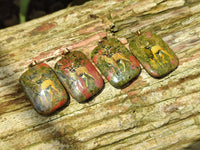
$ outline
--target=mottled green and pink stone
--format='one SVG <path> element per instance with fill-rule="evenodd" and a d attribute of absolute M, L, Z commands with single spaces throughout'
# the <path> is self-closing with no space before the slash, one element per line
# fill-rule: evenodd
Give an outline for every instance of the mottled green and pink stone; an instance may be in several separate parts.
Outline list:
<path fill-rule="evenodd" d="M 139 75 L 140 71 L 140 66 L 138 61 L 137 60 L 128 50 L 120 41 L 114 38 L 104 38 L 99 44 L 92 52 L 91 57 L 93 61 L 98 68 L 110 83 L 113 86 L 117 88 L 122 88 L 129 84 L 129 83 Z"/>
<path fill-rule="evenodd" d="M 69 101 L 69 97 L 68 94 L 61 83 L 58 79 L 54 71 L 48 65 L 44 63 L 41 63 L 29 68 L 26 72 L 22 74 L 19 80 L 26 94 L 34 108 L 37 112 L 43 115 L 48 115 L 53 113 L 57 110 L 67 105 Z"/>
<path fill-rule="evenodd" d="M 65 87 L 72 97 L 78 101 L 79 102 L 84 102 L 88 100 L 98 94 L 102 89 L 104 85 L 104 82 L 101 76 L 93 65 L 88 59 L 85 54 L 79 51 L 72 51 L 74 52 L 70 52 L 62 57 L 56 64 L 54 69 L 58 77 Z"/>
<path fill-rule="evenodd" d="M 152 76 L 156 78 L 160 78 L 167 75 L 178 67 L 179 61 L 177 57 L 171 48 L 157 35 L 153 33 L 149 32 L 144 32 L 146 33 L 139 34 L 132 39 L 129 43 L 129 45 L 130 49 L 133 54 L 139 61 L 147 72 Z"/>

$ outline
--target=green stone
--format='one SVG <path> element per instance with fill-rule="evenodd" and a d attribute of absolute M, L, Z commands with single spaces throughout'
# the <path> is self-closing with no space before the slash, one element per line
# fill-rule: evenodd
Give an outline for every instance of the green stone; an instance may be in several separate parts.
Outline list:
<path fill-rule="evenodd" d="M 131 51 L 133 54 L 139 61 L 147 72 L 152 76 L 156 78 L 159 78 L 164 76 L 168 74 L 177 68 L 179 61 L 177 57 L 173 51 L 159 36 L 155 34 L 150 32 L 146 32 L 146 33 L 139 34 L 129 42 L 129 46 Z"/>
<path fill-rule="evenodd" d="M 43 115 L 48 115 L 54 113 L 54 112 L 62 107 L 67 105 L 69 101 L 69 96 L 68 94 L 52 69 L 48 65 L 44 63 L 40 63 L 30 68 L 24 73 L 21 76 L 19 80 L 23 88 L 25 93 L 29 99 L 35 110 L 39 113 Z"/>
<path fill-rule="evenodd" d="M 85 101 L 90 99 L 100 92 L 104 86 L 104 82 L 101 76 L 93 65 L 86 56 L 86 55 L 79 51 L 74 51 L 67 54 L 60 59 L 55 65 L 55 71 L 58 77 L 70 94 L 71 96 L 79 102 L 85 102 Z"/>
<path fill-rule="evenodd" d="M 138 61 L 137 60 L 130 52 L 121 42 L 114 38 L 104 38 L 99 44 L 92 52 L 91 57 L 93 61 L 98 68 L 110 83 L 113 86 L 117 88 L 122 88 L 129 84 L 129 83 L 139 75 L 140 71 L 140 66 Z"/>

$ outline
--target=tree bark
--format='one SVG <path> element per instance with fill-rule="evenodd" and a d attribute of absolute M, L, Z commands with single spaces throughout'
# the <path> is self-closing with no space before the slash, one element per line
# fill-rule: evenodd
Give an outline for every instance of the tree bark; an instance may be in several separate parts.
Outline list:
<path fill-rule="evenodd" d="M 1 149 L 34 149 L 115 149 L 180 149 L 193 147 L 192 144 L 200 141 L 200 31 L 200 2 L 197 0 L 144 0 L 100 0 L 96 1 L 91 1 L 79 6 L 74 6 L 26 23 L 0 30 L 0 145 Z M 167 76 L 161 79 L 155 79 L 148 75 L 143 68 L 138 79 L 125 89 L 115 89 L 105 79 L 105 87 L 103 91 L 92 100 L 82 105 L 71 98 L 69 106 L 52 116 L 46 117 L 39 115 L 35 111 L 26 98 L 18 81 L 21 74 L 26 70 L 28 65 L 34 60 L 47 62 L 52 67 L 59 58 L 63 50 L 67 48 L 71 51 L 77 50 L 85 53 L 90 59 L 90 54 L 101 38 L 112 33 L 115 37 L 130 40 L 138 29 L 145 31 L 154 31 L 164 39 L 175 52 L 179 59 L 180 63 L 178 68 Z M 124 44 L 128 45 L 125 40 Z"/>

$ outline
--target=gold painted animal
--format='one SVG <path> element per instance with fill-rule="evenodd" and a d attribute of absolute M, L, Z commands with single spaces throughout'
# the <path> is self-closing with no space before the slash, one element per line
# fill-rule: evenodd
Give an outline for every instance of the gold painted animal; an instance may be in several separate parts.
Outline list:
<path fill-rule="evenodd" d="M 87 69 L 86 67 L 82 66 L 81 66 L 77 68 L 76 67 L 75 71 L 78 76 L 82 76 L 83 79 L 85 79 L 86 85 L 88 88 L 88 77 L 92 78 L 94 80 L 93 76 L 91 75 L 90 74 Z M 86 77 L 86 75 L 87 75 L 87 76 Z"/>
<path fill-rule="evenodd" d="M 158 45 L 154 45 L 156 46 L 149 47 L 145 47 L 145 49 L 149 49 L 151 52 L 153 56 L 153 59 L 154 57 L 156 61 L 160 64 L 160 63 L 156 55 L 157 54 L 158 54 L 162 57 L 162 61 L 165 62 L 165 58 L 163 54 L 163 53 L 170 57 L 171 59 L 172 56 L 160 46 Z"/>
<path fill-rule="evenodd" d="M 41 89 L 44 90 L 45 90 L 50 86 L 56 91 L 59 93 L 59 91 L 55 86 L 53 82 L 54 81 L 52 81 L 49 79 L 45 80 L 44 80 L 41 85 Z M 52 100 L 53 94 L 52 90 L 49 90 L 51 97 L 51 102 Z M 45 95 L 45 100 L 47 103 L 48 105 L 48 101 Z M 47 104 L 45 104 L 41 101 L 45 106 Z"/>
<path fill-rule="evenodd" d="M 113 70 L 116 74 L 115 69 L 118 69 L 119 68 L 117 62 L 121 63 L 123 65 L 123 69 L 125 72 L 125 62 L 130 62 L 130 60 L 128 59 L 123 55 L 119 53 L 117 53 L 113 54 L 111 57 L 107 57 L 107 54 L 105 58 L 104 56 L 103 58 L 108 64 L 112 64 L 113 68 L 114 67 L 116 68 Z"/>

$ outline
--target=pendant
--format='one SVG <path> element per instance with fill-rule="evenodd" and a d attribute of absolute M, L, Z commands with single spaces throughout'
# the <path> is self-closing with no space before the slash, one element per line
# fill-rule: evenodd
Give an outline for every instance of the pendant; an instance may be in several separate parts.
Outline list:
<path fill-rule="evenodd" d="M 168 74 L 177 68 L 179 62 L 177 57 L 171 48 L 157 35 L 150 32 L 142 33 L 138 32 L 137 36 L 133 39 L 130 41 L 129 46 L 131 51 L 134 55 L 139 61 L 147 72 L 152 76 L 158 78 L 162 77 Z"/>
<path fill-rule="evenodd" d="M 22 74 L 19 80 L 26 94 L 34 108 L 37 112 L 43 115 L 47 115 L 52 113 L 56 111 L 58 109 L 62 107 L 67 105 L 69 101 L 69 97 L 68 94 L 52 69 L 48 65 L 44 63 L 40 63 L 33 66 L 29 68 L 26 72 Z"/>
<path fill-rule="evenodd" d="M 92 52 L 91 57 L 93 61 L 98 68 L 110 83 L 113 86 L 117 88 L 122 88 L 126 86 L 134 79 L 139 75 L 140 71 L 140 67 L 139 63 L 136 59 L 121 42 L 114 38 L 104 38 L 99 44 Z"/>
<path fill-rule="evenodd" d="M 93 65 L 83 53 L 79 51 L 72 51 L 74 52 L 70 52 L 62 57 L 56 64 L 55 67 L 55 71 L 57 75 L 60 80 L 72 97 L 78 101 L 79 102 L 83 102 L 89 99 L 94 96 L 100 92 L 104 85 L 104 82 L 101 76 Z"/>

